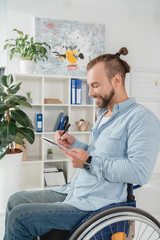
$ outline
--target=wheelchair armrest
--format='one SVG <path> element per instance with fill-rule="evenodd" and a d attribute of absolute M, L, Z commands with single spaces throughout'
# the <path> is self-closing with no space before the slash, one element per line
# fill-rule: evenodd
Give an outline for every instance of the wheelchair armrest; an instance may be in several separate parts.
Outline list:
<path fill-rule="evenodd" d="M 133 185 L 133 190 L 135 190 L 143 186 L 141 185 Z"/>

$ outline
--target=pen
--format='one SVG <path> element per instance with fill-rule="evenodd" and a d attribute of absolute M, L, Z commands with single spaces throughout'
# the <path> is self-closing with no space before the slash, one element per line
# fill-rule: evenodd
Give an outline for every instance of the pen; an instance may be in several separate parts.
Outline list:
<path fill-rule="evenodd" d="M 63 136 L 69 128 L 71 125 L 72 124 L 68 124 L 68 125 L 64 131 L 61 136 Z"/>

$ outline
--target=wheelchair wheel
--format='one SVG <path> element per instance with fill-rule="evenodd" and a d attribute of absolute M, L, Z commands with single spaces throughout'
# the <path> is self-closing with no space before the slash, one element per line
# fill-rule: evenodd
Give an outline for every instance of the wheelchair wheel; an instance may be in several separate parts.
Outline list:
<path fill-rule="evenodd" d="M 132 207 L 115 207 L 108 209 L 98 213 L 90 218 L 85 222 L 82 223 L 72 234 L 67 240 L 90 240 L 88 239 L 95 240 L 125 240 L 123 239 L 130 240 L 156 240 L 160 239 L 160 223 L 152 216 L 146 212 L 140 209 Z"/>

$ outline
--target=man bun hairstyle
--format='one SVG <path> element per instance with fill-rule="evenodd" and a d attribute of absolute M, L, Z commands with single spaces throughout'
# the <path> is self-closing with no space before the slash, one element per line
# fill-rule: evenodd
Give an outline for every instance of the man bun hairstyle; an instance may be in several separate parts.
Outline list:
<path fill-rule="evenodd" d="M 130 72 L 130 68 L 129 64 L 125 61 L 121 59 L 121 55 L 125 56 L 126 55 L 128 54 L 128 50 L 126 47 L 122 47 L 116 54 L 104 54 L 97 57 L 90 61 L 87 66 L 87 71 L 88 71 L 96 64 L 100 62 L 104 62 L 105 66 L 105 71 L 107 76 L 109 80 L 117 74 L 118 74 L 122 77 L 123 83 L 124 85 L 125 77 L 126 73 L 129 73 Z"/>
<path fill-rule="evenodd" d="M 118 52 L 119 57 L 121 55 L 127 55 L 128 53 L 128 49 L 126 47 L 122 47 Z"/>

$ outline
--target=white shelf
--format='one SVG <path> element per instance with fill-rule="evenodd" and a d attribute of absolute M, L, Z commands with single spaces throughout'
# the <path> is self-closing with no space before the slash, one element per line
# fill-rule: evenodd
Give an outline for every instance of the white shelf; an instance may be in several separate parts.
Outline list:
<path fill-rule="evenodd" d="M 71 80 L 72 76 L 55 76 L 51 75 L 23 74 L 15 74 L 15 82 L 22 82 L 20 93 L 26 97 L 26 92 L 31 91 L 32 105 L 32 109 L 24 109 L 30 117 L 33 123 L 35 130 L 36 128 L 36 114 L 41 113 L 43 114 L 43 132 L 35 132 L 35 141 L 33 145 L 27 144 L 25 161 L 22 162 L 22 166 L 21 189 L 37 189 L 46 188 L 44 185 L 44 177 L 43 172 L 45 167 L 55 167 L 59 169 L 63 169 L 64 174 L 67 182 L 71 180 L 74 175 L 76 171 L 72 166 L 70 162 L 63 153 L 58 150 L 58 148 L 50 146 L 50 145 L 42 140 L 42 136 L 45 136 L 54 139 L 55 134 L 54 129 L 59 113 L 62 112 L 69 116 L 69 123 L 71 123 L 71 128 L 69 129 L 69 133 L 74 135 L 78 139 L 88 143 L 89 139 L 90 130 L 94 124 L 95 118 L 95 101 L 88 97 L 88 87 L 87 83 L 86 78 L 80 76 L 75 78 L 82 80 L 82 104 L 80 105 L 71 104 Z M 91 123 L 87 132 L 78 132 L 75 122 L 80 120 L 82 118 Z M 63 103 L 59 104 L 48 104 L 44 103 L 44 98 L 56 98 L 58 99 Z M 47 151 L 48 147 L 53 149 L 53 159 L 47 159 Z"/>

